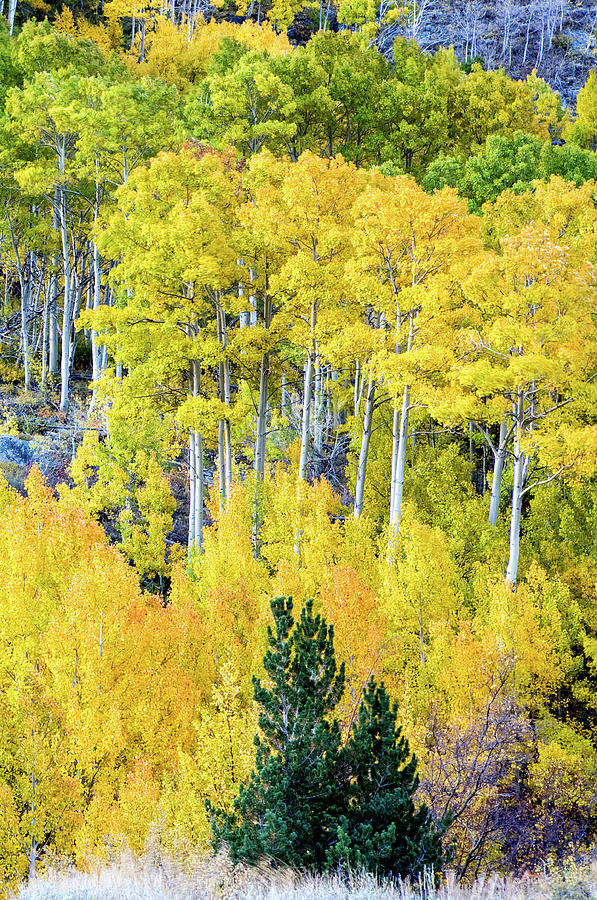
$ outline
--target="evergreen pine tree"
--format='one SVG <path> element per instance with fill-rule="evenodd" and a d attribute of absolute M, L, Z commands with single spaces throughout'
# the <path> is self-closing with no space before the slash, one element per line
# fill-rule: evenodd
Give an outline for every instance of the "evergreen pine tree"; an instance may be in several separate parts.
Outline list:
<path fill-rule="evenodd" d="M 349 764 L 348 812 L 341 817 L 337 830 L 337 841 L 328 852 L 327 865 L 357 871 L 365 870 L 381 877 L 400 878 L 415 877 L 424 869 L 440 871 L 442 862 L 441 838 L 444 828 L 435 826 L 426 807 L 415 808 L 413 796 L 418 786 L 417 761 L 413 753 L 409 760 L 409 746 L 397 723 L 397 703 L 391 705 L 384 684 L 377 685 L 371 678 L 359 709 L 358 720 L 345 749 Z"/>
<path fill-rule="evenodd" d="M 231 815 L 208 804 L 215 848 L 226 842 L 233 861 L 256 862 L 261 859 L 315 872 L 336 869 L 371 872 L 383 877 L 416 876 L 425 868 L 439 870 L 442 862 L 441 829 L 435 827 L 425 806 L 416 809 L 412 798 L 418 786 L 415 755 L 409 759 L 409 747 L 397 723 L 397 704 L 391 706 L 384 685 L 371 680 L 366 689 L 356 725 L 346 746 L 342 748 L 339 724 L 331 717 L 345 687 L 344 667 L 336 668 L 332 629 L 320 615 L 313 616 L 312 600 L 305 604 L 296 627 L 292 615 L 292 599 L 278 598 L 272 601 L 275 630 L 268 628 L 268 647 L 263 664 L 272 686 L 267 687 L 254 677 L 254 696 L 261 708 L 255 766 L 247 785 L 241 788 Z"/>
<path fill-rule="evenodd" d="M 281 864 L 319 872 L 326 867 L 326 854 L 336 837 L 337 823 L 345 802 L 345 791 L 340 781 L 341 738 L 338 722 L 329 719 L 342 695 L 345 681 L 344 666 L 337 670 L 333 644 L 333 631 L 319 615 L 313 616 L 312 601 L 306 603 L 294 628 L 291 598 L 277 598 L 271 603 L 276 633 L 268 628 L 268 649 L 264 658 L 264 667 L 272 686 L 265 686 L 254 677 L 254 696 L 261 708 L 259 726 L 262 736 L 256 736 L 256 768 L 246 786 L 241 788 L 232 816 L 209 807 L 215 847 L 226 841 L 233 860 L 253 862 L 264 857 Z"/>

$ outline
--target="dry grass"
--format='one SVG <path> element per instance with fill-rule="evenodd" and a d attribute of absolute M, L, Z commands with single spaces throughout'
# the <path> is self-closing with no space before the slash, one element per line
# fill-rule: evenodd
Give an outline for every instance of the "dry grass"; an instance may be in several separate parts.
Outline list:
<path fill-rule="evenodd" d="M 37 878 L 14 895 L 17 900 L 213 900 L 308 900 L 597 900 L 597 866 L 569 870 L 549 878 L 532 878 L 516 881 L 495 877 L 479 881 L 473 885 L 460 887 L 450 879 L 436 891 L 428 882 L 413 886 L 381 884 L 366 876 L 348 881 L 338 878 L 314 878 L 299 876 L 295 873 L 258 869 L 233 868 L 224 856 L 178 861 L 173 858 L 135 860 L 131 857 L 123 857 L 119 862 L 87 873 L 70 870 L 52 872 Z"/>

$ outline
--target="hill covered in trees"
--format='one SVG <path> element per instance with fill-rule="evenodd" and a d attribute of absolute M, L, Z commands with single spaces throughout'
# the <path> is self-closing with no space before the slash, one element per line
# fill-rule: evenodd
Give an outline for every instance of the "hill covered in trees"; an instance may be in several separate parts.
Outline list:
<path fill-rule="evenodd" d="M 348 27 L 331 31 L 332 9 L 316 8 L 319 31 L 303 46 L 288 41 L 303 5 L 250 11 L 269 22 L 201 20 L 198 8 L 133 9 L 113 1 L 91 15 L 55 10 L 53 24 L 15 17 L 0 32 L 0 213 L 2 465 L 0 648 L 0 870 L 7 884 L 34 873 L 56 857 L 79 862 L 149 842 L 177 852 L 210 843 L 206 799 L 228 813 L 254 762 L 251 676 L 262 677 L 270 598 L 292 595 L 298 608 L 307 600 L 335 626 L 336 653 L 347 674 L 335 709 L 342 745 L 350 745 L 367 682 L 384 679 L 419 765 L 418 798 L 446 828 L 458 879 L 493 870 L 530 871 L 588 853 L 596 835 L 597 534 L 596 315 L 597 77 L 590 73 L 571 110 L 536 71 L 516 80 L 442 48 L 428 54 L 405 36 L 378 50 L 428 8 L 337 11 Z"/>

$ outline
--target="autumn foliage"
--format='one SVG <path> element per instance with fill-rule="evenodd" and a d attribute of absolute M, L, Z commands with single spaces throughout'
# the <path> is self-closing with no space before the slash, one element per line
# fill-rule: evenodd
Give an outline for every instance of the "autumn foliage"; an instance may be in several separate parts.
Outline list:
<path fill-rule="evenodd" d="M 23 21 L 10 0 L 8 28 L 0 24 L 0 392 L 3 426 L 27 457 L 45 461 L 47 442 L 61 441 L 60 463 L 45 482 L 36 466 L 3 463 L 0 484 L 0 876 L 7 885 L 41 870 L 53 859 L 84 865 L 122 849 L 209 847 L 208 800 L 226 817 L 251 775 L 257 717 L 251 684 L 262 678 L 271 598 L 291 595 L 333 624 L 345 680 L 337 700 L 338 748 L 353 741 L 372 678 L 399 704 L 402 728 L 421 765 L 418 797 L 447 828 L 457 878 L 468 879 L 493 869 L 523 871 L 581 856 L 597 837 L 597 487 L 596 74 L 579 93 L 575 117 L 536 72 L 516 82 L 500 71 L 460 65 L 451 49 L 426 55 L 413 41 L 395 40 L 391 60 L 376 49 L 404 12 L 393 4 L 339 3 L 340 32 L 330 32 L 322 4 L 319 31 L 305 46 L 292 47 L 284 31 L 299 10 L 294 0 L 273 0 L 264 23 L 210 20 L 137 2 L 112 0 L 90 18 L 65 8 L 50 22 Z"/>

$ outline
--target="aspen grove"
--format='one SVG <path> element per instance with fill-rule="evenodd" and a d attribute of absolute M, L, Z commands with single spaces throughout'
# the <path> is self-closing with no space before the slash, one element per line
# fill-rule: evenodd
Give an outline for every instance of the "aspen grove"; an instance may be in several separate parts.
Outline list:
<path fill-rule="evenodd" d="M 366 709 L 380 703 L 392 735 L 403 733 L 419 762 L 406 779 L 430 834 L 442 834 L 457 878 L 467 880 L 489 871 L 520 872 L 583 857 L 595 843 L 597 827 L 597 77 L 590 73 L 573 109 L 533 69 L 520 81 L 442 48 L 430 55 L 391 29 L 404 15 L 415 30 L 418 5 L 341 3 L 331 30 L 330 5 L 310 4 L 313 37 L 295 47 L 290 26 L 305 7 L 290 0 L 235 6 L 237 23 L 219 9 L 188 2 L 147 6 L 113 0 L 93 10 L 26 9 L 18 0 L 0 20 L 0 575 L 0 878 L 6 889 L 60 859 L 83 866 L 123 849 L 210 850 L 209 807 L 230 818 L 252 773 L 258 717 L 251 684 L 264 682 L 271 598 L 283 597 L 332 624 L 341 675 L 333 706 L 337 758 L 366 730 Z M 27 458 L 21 466 L 2 454 L 9 445 Z"/>

